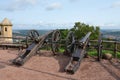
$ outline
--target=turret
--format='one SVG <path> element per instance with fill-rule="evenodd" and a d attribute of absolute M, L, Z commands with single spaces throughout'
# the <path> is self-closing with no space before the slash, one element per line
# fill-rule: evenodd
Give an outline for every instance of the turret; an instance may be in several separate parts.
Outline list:
<path fill-rule="evenodd" d="M 13 42 L 12 37 L 12 23 L 6 18 L 1 22 L 0 27 L 1 25 L 1 37 L 5 37 L 7 38 L 3 38 L 2 41 L 3 42 L 8 43 L 12 43 Z"/>

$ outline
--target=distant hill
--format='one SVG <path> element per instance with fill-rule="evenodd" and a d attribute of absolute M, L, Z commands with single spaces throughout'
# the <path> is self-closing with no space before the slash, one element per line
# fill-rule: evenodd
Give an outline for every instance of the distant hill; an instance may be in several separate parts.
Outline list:
<path fill-rule="evenodd" d="M 101 30 L 102 34 L 103 39 L 104 38 L 108 38 L 120 41 L 120 30 L 113 30 L 109 29 L 107 30 Z"/>
<path fill-rule="evenodd" d="M 113 32 L 120 31 L 120 29 L 101 29 L 101 32 Z"/>
<path fill-rule="evenodd" d="M 29 31 L 30 30 L 13 30 L 13 36 L 26 36 Z M 37 30 L 40 35 L 44 34 L 49 31 L 51 30 Z"/>
<path fill-rule="evenodd" d="M 120 41 L 120 30 L 111 29 L 113 30 L 109 29 L 103 29 L 101 30 L 102 36 L 102 37 L 108 39 L 109 38 Z M 13 30 L 13 36 L 26 36 L 29 30 Z M 51 30 L 36 30 L 38 31 L 40 35 L 47 33 L 47 32 Z"/>
<path fill-rule="evenodd" d="M 107 32 L 103 34 L 105 35 L 111 35 L 116 36 L 120 36 L 120 31 L 115 31 L 117 32 Z"/>

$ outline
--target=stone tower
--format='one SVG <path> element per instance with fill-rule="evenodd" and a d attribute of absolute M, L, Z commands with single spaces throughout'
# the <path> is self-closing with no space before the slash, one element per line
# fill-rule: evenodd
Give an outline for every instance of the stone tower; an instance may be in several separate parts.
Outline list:
<path fill-rule="evenodd" d="M 2 41 L 6 43 L 12 43 L 13 42 L 12 37 L 12 23 L 6 18 L 1 22 L 0 26 L 1 24 L 1 37 L 6 37 L 8 38 L 3 38 Z"/>

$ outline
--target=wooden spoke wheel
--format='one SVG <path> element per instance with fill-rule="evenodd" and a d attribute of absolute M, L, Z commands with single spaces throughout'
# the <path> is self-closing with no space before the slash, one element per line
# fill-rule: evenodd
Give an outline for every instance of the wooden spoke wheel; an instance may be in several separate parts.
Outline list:
<path fill-rule="evenodd" d="M 65 48 L 66 54 L 68 54 L 66 53 L 70 54 L 74 52 L 75 47 L 74 40 L 75 42 L 75 37 L 73 32 L 71 31 L 70 31 L 67 36 L 66 38 L 65 45 L 66 50 Z"/>
<path fill-rule="evenodd" d="M 39 34 L 36 30 L 31 30 L 27 33 L 26 40 L 26 44 L 27 46 L 33 42 L 38 42 Z"/>
<path fill-rule="evenodd" d="M 58 54 L 56 53 L 59 52 L 59 45 L 60 47 L 59 43 L 61 38 L 61 34 L 60 34 L 59 30 L 55 30 L 55 32 L 54 30 L 52 34 L 51 45 L 52 51 L 54 55 Z"/>

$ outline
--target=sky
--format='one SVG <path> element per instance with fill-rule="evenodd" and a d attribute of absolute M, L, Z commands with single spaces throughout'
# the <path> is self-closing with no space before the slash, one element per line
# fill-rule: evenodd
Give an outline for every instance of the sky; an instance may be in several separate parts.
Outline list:
<path fill-rule="evenodd" d="M 101 29 L 120 29 L 120 0 L 1 0 L 0 3 L 0 21 L 1 23 L 4 18 L 8 18 L 11 21 L 13 25 L 13 29 L 52 29 L 67 28 L 71 28 L 73 27 L 75 22 L 82 22 L 87 24 L 96 26 L 100 26 Z"/>

